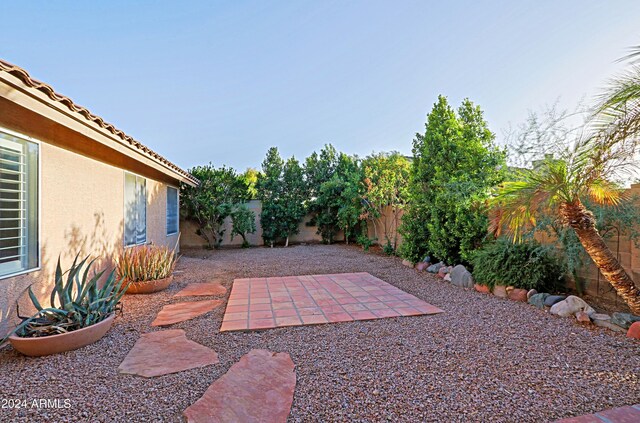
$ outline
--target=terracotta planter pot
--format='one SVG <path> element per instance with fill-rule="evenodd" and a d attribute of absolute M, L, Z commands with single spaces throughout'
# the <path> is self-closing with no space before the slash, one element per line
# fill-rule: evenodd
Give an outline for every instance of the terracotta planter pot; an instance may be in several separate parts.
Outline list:
<path fill-rule="evenodd" d="M 105 319 L 91 326 L 62 334 L 34 338 L 20 337 L 14 334 L 9 337 L 9 341 L 14 349 L 27 356 L 42 356 L 60 353 L 77 349 L 93 343 L 101 339 L 108 331 L 111 327 L 115 316 L 115 312 Z"/>
<path fill-rule="evenodd" d="M 474 287 L 477 292 L 488 294 L 490 293 L 490 291 L 489 287 L 484 285 L 474 284 Z"/>
<path fill-rule="evenodd" d="M 173 275 L 163 279 L 138 282 L 133 282 L 129 287 L 126 292 L 126 294 L 148 294 L 164 290 L 172 283 L 173 279 Z"/>

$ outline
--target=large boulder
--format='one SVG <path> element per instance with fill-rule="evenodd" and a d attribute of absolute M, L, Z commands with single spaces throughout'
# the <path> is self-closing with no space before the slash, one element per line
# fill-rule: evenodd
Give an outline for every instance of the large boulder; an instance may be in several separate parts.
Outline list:
<path fill-rule="evenodd" d="M 547 293 L 539 293 L 533 295 L 528 299 L 528 303 L 540 309 L 543 309 L 545 305 L 545 299 L 551 295 Z"/>
<path fill-rule="evenodd" d="M 456 265 L 450 273 L 451 277 L 451 283 L 454 285 L 465 288 L 473 288 L 474 282 L 472 275 L 463 265 Z"/>
<path fill-rule="evenodd" d="M 628 313 L 623 313 L 617 312 L 612 314 L 611 319 L 611 323 L 615 324 L 625 329 L 629 329 L 630 326 L 635 322 L 640 322 L 640 316 L 635 315 Z"/>
<path fill-rule="evenodd" d="M 570 296 L 566 298 L 566 299 L 556 303 L 550 308 L 550 313 L 556 315 L 563 317 L 568 317 L 574 315 L 579 312 L 582 311 L 590 315 L 591 314 L 595 313 L 595 310 L 588 305 L 585 301 L 580 298 L 576 296 Z"/>

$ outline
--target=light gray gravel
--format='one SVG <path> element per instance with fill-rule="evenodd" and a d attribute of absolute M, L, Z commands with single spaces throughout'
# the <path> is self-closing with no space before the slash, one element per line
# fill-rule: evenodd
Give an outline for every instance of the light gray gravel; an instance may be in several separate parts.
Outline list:
<path fill-rule="evenodd" d="M 25 358 L 7 347 L 0 352 L 0 399 L 71 399 L 70 409 L 0 409 L 0 421 L 70 421 L 117 422 L 182 421 L 181 412 L 200 397 L 207 387 L 253 347 L 288 352 L 297 366 L 298 381 L 289 421 L 474 421 L 537 422 L 595 412 L 607 408 L 640 403 L 640 343 L 608 330 L 582 328 L 571 319 L 558 318 L 527 305 L 465 290 L 401 265 L 401 259 L 363 252 L 356 247 L 316 245 L 284 248 L 185 252 L 177 268 L 181 271 L 168 291 L 148 296 L 126 296 L 124 317 L 119 318 L 110 333 L 98 343 L 76 351 L 43 358 Z M 366 271 L 444 310 L 444 314 L 314 326 L 285 328 L 249 333 L 218 333 L 224 307 L 199 318 L 170 327 L 184 329 L 190 339 L 217 350 L 221 364 L 151 379 L 118 374 L 116 369 L 141 333 L 157 330 L 149 325 L 162 305 L 186 300 L 171 296 L 189 282 L 204 282 L 219 279 L 229 289 L 234 278 L 266 276 L 353 272 Z"/>

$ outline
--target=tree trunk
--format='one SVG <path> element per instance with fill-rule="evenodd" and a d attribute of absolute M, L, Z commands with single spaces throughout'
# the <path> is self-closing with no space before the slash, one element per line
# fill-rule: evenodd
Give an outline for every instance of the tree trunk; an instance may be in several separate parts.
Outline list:
<path fill-rule="evenodd" d="M 595 219 L 592 213 L 584 207 L 585 206 L 578 199 L 573 203 L 566 203 L 561 206 L 560 212 L 565 224 L 568 225 L 574 229 L 581 243 L 604 277 L 614 288 L 619 296 L 625 301 L 630 308 L 633 314 L 640 315 L 640 290 L 626 272 L 595 227 Z"/>
<path fill-rule="evenodd" d="M 394 225 L 393 224 L 394 231 L 394 236 L 393 249 L 395 253 L 397 251 L 398 243 L 398 227 L 399 215 L 399 211 L 397 207 L 393 207 L 393 213 L 392 211 L 394 218 L 393 217 Z"/>
<path fill-rule="evenodd" d="M 285 245 L 285 247 L 288 247 L 289 243 L 289 237 L 287 234 Z"/>

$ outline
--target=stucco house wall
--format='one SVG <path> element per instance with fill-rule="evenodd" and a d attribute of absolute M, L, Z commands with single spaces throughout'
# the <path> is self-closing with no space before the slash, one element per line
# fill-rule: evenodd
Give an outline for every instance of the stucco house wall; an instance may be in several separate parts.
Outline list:
<path fill-rule="evenodd" d="M 33 313 L 26 290 L 31 285 L 34 292 L 47 305 L 57 261 L 60 256 L 63 269 L 67 269 L 77 254 L 96 258 L 96 270 L 113 269 L 113 260 L 124 248 L 125 198 L 125 174 L 129 172 L 145 178 L 146 188 L 146 243 L 175 247 L 179 239 L 179 233 L 167 236 L 167 186 L 179 188 L 181 182 L 197 183 L 190 175 L 135 141 L 125 138 L 102 121 L 91 120 L 92 115 L 75 113 L 66 101 L 61 103 L 59 95 L 51 96 L 49 91 L 33 89 L 40 83 L 30 81 L 27 76 L 6 72 L 6 63 L 0 61 L 0 131 L 37 143 L 39 147 L 39 206 L 39 266 L 19 275 L 0 275 L 0 336 L 7 332 L 16 321 L 16 304 L 20 304 L 20 314 L 25 315 Z"/>

